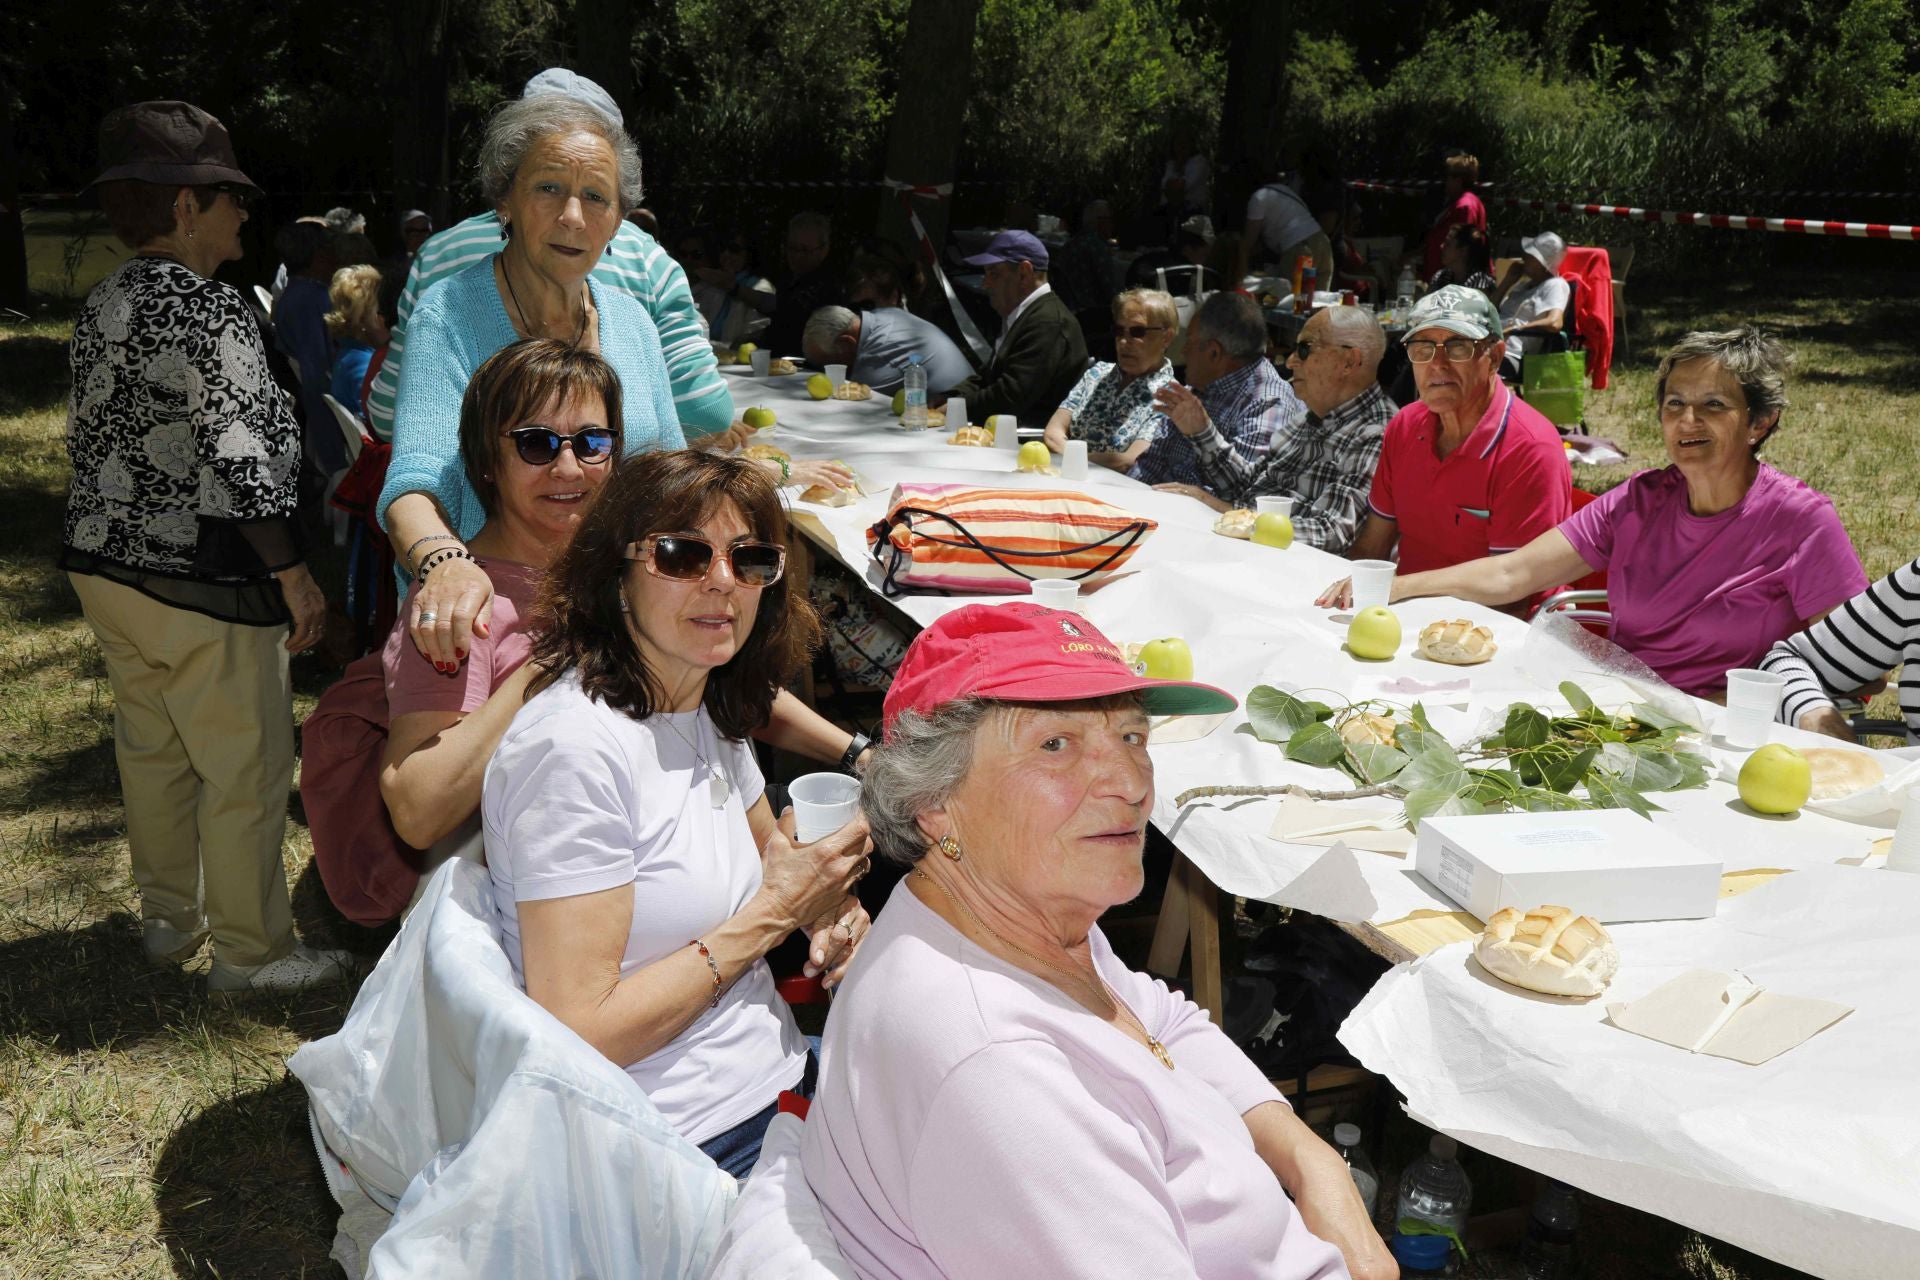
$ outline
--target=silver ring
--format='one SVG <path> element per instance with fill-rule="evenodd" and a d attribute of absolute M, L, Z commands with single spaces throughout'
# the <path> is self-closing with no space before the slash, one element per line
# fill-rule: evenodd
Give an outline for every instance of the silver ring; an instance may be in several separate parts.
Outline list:
<path fill-rule="evenodd" d="M 850 924 L 843 921 L 837 923 L 836 927 L 844 930 L 847 943 L 850 944 L 853 942 L 853 932 Z"/>
<path fill-rule="evenodd" d="M 418 616 L 420 624 L 431 624 L 435 622 L 437 618 L 437 614 L 429 610 L 423 610 Z"/>

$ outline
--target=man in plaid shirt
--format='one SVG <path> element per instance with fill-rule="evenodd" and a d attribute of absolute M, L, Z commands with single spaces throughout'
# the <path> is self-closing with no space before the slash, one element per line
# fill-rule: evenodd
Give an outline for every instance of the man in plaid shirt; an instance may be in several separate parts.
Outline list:
<path fill-rule="evenodd" d="M 1303 326 L 1290 362 L 1294 375 L 1293 388 L 1306 412 L 1304 423 L 1282 435 L 1265 455 L 1250 461 L 1229 443 L 1211 403 L 1175 384 L 1162 391 L 1162 410 L 1193 447 L 1200 475 L 1212 493 L 1193 485 L 1161 484 L 1161 489 L 1185 493 L 1218 510 L 1252 506 L 1257 495 L 1294 496 L 1292 519 L 1296 539 L 1336 554 L 1345 554 L 1361 526 L 1387 423 L 1397 408 L 1378 386 L 1377 371 L 1386 343 L 1377 321 L 1357 307 L 1331 307 L 1313 314 Z"/>
<path fill-rule="evenodd" d="M 1249 466 L 1256 463 L 1297 431 L 1308 411 L 1267 359 L 1265 321 L 1255 301 L 1243 294 L 1219 290 L 1204 301 L 1189 324 L 1185 353 L 1186 389 L 1216 426 L 1220 442 Z M 1167 417 L 1163 388 L 1156 393 L 1153 441 L 1127 474 L 1145 483 L 1195 488 L 1203 482 L 1196 446 Z"/>

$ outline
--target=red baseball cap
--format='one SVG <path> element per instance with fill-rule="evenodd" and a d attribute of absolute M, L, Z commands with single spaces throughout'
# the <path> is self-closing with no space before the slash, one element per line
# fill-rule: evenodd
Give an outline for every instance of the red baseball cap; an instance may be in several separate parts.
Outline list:
<path fill-rule="evenodd" d="M 1204 683 L 1151 679 L 1127 664 L 1118 648 L 1081 615 L 1023 602 L 998 605 L 969 605 L 941 617 L 912 641 L 900 665 L 884 702 L 883 721 L 889 728 L 902 710 L 928 714 L 942 705 L 971 696 L 1012 702 L 1059 702 L 1140 691 L 1149 715 L 1205 714 L 1231 711 L 1239 704 L 1233 695 Z"/>

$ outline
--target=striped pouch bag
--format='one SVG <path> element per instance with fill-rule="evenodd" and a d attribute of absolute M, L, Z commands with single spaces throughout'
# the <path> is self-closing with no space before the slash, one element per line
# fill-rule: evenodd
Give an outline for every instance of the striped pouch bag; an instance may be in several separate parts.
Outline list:
<path fill-rule="evenodd" d="M 884 570 L 882 589 L 890 597 L 915 589 L 963 594 L 1025 593 L 1031 580 L 1046 578 L 1072 579 L 1091 586 L 1120 571 L 1158 523 L 1076 490 L 984 488 L 965 484 L 904 483 L 892 490 L 886 517 L 868 529 L 867 543 Z"/>

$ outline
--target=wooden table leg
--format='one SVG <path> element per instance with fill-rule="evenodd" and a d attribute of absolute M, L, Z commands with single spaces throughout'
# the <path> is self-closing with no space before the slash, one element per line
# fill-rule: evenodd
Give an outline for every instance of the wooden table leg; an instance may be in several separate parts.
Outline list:
<path fill-rule="evenodd" d="M 1187 860 L 1175 850 L 1156 922 L 1148 959 L 1148 970 L 1170 981 L 1177 980 L 1189 938 L 1190 924 L 1187 883 L 1180 870 Z"/>
<path fill-rule="evenodd" d="M 1205 1009 L 1217 1024 L 1222 1022 L 1224 1013 L 1223 982 L 1220 950 L 1219 891 L 1189 859 L 1175 851 L 1148 958 L 1148 970 L 1170 980 L 1177 977 L 1184 954 L 1192 944 L 1192 994 L 1195 1002 Z"/>

